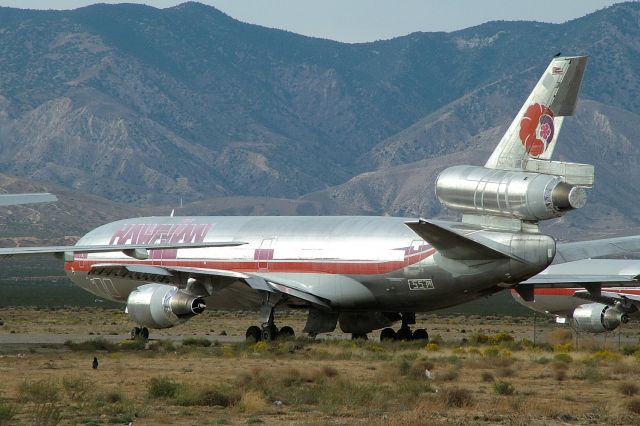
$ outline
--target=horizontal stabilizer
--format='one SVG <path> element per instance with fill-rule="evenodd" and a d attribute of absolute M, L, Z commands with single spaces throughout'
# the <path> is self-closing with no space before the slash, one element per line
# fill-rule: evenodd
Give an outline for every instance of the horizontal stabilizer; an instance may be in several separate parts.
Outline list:
<path fill-rule="evenodd" d="M 422 238 L 429 243 L 441 253 L 445 257 L 456 260 L 484 260 L 507 259 L 512 258 L 517 260 L 521 260 L 511 255 L 505 246 L 503 251 L 494 247 L 490 247 L 486 244 L 459 233 L 448 227 L 438 225 L 424 219 L 420 219 L 416 222 L 407 222 L 406 225 Z"/>

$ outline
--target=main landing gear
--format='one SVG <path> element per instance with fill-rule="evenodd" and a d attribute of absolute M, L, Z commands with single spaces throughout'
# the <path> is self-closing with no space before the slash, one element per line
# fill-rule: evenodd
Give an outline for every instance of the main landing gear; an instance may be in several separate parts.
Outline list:
<path fill-rule="evenodd" d="M 368 337 L 366 333 L 352 333 L 351 339 L 354 340 L 368 340 Z"/>
<path fill-rule="evenodd" d="M 401 341 L 419 340 L 428 341 L 429 336 L 425 329 L 421 328 L 412 331 L 409 324 L 415 324 L 415 316 L 408 314 L 402 314 L 402 325 L 396 332 L 391 328 L 387 328 L 383 329 L 380 335 L 380 341 L 403 340 Z"/>
<path fill-rule="evenodd" d="M 248 342 L 250 340 L 254 342 L 263 341 L 272 341 L 278 339 L 286 339 L 295 337 L 295 333 L 292 327 L 288 326 L 285 326 L 279 329 L 273 324 L 267 324 L 260 327 L 253 325 L 248 328 L 245 335 Z"/>
<path fill-rule="evenodd" d="M 147 327 L 134 327 L 131 331 L 131 339 L 136 339 L 140 338 L 146 340 L 150 339 L 149 338 L 149 331 Z"/>
<path fill-rule="evenodd" d="M 274 308 L 271 306 L 268 316 L 268 320 L 260 327 L 253 325 L 248 328 L 245 335 L 247 341 L 252 341 L 256 342 L 261 341 L 272 341 L 278 339 L 286 339 L 296 337 L 293 328 L 289 326 L 285 326 L 279 329 L 275 324 L 274 319 Z"/>

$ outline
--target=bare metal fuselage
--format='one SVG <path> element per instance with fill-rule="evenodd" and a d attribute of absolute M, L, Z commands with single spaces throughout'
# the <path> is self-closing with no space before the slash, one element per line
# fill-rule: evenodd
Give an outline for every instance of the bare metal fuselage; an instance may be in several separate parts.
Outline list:
<path fill-rule="evenodd" d="M 82 245 L 158 243 L 162 242 L 237 241 L 247 243 L 241 246 L 171 250 L 152 250 L 150 260 L 135 260 L 120 252 L 77 254 L 73 260 L 65 263 L 66 272 L 76 284 L 100 297 L 123 302 L 141 282 L 115 276 L 94 278 L 88 274 L 92 265 L 124 262 L 163 266 L 177 266 L 252 273 L 271 281 L 284 283 L 330 301 L 332 309 L 348 311 L 392 311 L 407 312 L 426 311 L 459 304 L 499 290 L 498 284 L 507 278 L 514 280 L 533 275 L 544 267 L 528 268 L 507 259 L 490 261 L 454 260 L 443 257 L 405 225 L 408 219 L 387 217 L 154 217 L 123 220 L 102 226 L 85 235 L 77 244 Z M 239 282 L 218 287 L 207 299 L 208 306 L 215 308 L 242 308 L 255 309 L 260 306 L 260 296 Z"/>

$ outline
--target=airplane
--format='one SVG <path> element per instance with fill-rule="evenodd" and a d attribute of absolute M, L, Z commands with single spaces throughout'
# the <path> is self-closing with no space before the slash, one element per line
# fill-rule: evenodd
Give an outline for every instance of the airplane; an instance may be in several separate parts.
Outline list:
<path fill-rule="evenodd" d="M 517 302 L 535 311 L 554 316 L 557 323 L 566 324 L 569 320 L 577 330 L 592 333 L 601 333 L 613 331 L 633 318 L 640 319 L 640 244 L 637 237 L 621 237 L 575 243 L 559 244 L 557 254 L 552 265 L 539 274 L 513 287 L 511 293 Z"/>
<path fill-rule="evenodd" d="M 246 339 L 269 341 L 296 334 L 290 326 L 276 327 L 275 315 L 278 308 L 301 309 L 309 311 L 304 331 L 312 337 L 339 329 L 355 338 L 364 338 L 374 330 L 382 329 L 381 339 L 429 339 L 426 329 L 411 330 L 416 314 L 459 304 L 503 290 L 535 276 L 550 265 L 557 251 L 554 238 L 539 231 L 539 221 L 553 219 L 586 205 L 586 188 L 592 187 L 594 179 L 593 165 L 551 161 L 564 118 L 573 115 L 588 57 L 582 56 L 554 57 L 484 166 L 463 165 L 446 168 L 437 178 L 436 194 L 445 207 L 463 214 L 460 222 L 415 218 L 351 216 L 331 217 L 150 217 L 121 220 L 98 227 L 81 238 L 76 246 L 0 249 L 0 256 L 55 254 L 64 258 L 66 273 L 73 282 L 98 297 L 124 303 L 133 323 L 132 337 L 149 338 L 149 328 L 160 329 L 175 326 L 203 312 L 206 307 L 251 309 L 258 312 L 259 323 L 246 329 Z M 399 320 L 402 324 L 397 331 L 390 326 Z"/>

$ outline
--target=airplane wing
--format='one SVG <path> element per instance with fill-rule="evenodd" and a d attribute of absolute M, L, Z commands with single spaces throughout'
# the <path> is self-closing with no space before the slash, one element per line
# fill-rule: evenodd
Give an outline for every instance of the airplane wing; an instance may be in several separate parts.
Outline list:
<path fill-rule="evenodd" d="M 48 202 L 53 202 L 57 201 L 57 197 L 55 195 L 48 193 L 26 193 L 22 194 L 0 194 L 0 206 L 9 206 L 16 205 L 37 203 Z"/>
<path fill-rule="evenodd" d="M 428 242 L 444 256 L 451 259 L 458 260 L 486 260 L 510 258 L 524 262 L 524 260 L 511 254 L 509 248 L 498 243 L 478 236 L 464 235 L 458 231 L 450 227 L 444 226 L 428 220 L 420 218 L 417 222 L 406 222 L 406 225 L 422 238 Z"/>
<path fill-rule="evenodd" d="M 613 258 L 640 259 L 640 236 L 631 236 L 625 237 L 613 238 L 557 244 L 556 256 L 554 260 L 554 264 L 570 262 L 582 259 L 593 258 Z"/>
<path fill-rule="evenodd" d="M 596 295 L 602 294 L 601 287 L 637 287 L 640 282 L 640 261 L 636 260 L 612 259 L 584 259 L 576 261 L 551 265 L 541 273 L 518 284 L 514 288 L 525 301 L 534 301 L 534 288 L 569 288 L 582 287 L 586 289 L 585 293 Z"/>
<path fill-rule="evenodd" d="M 330 301 L 303 290 L 304 285 L 290 280 L 274 280 L 265 278 L 255 273 L 245 273 L 216 269 L 143 265 L 129 264 L 95 264 L 88 273 L 89 277 L 103 277 L 116 276 L 145 283 L 153 282 L 173 285 L 186 290 L 191 294 L 198 296 L 211 296 L 217 291 L 233 283 L 240 282 L 254 290 L 286 296 L 323 309 L 330 309 Z"/>
<path fill-rule="evenodd" d="M 593 294 L 587 291 L 579 291 L 574 294 L 574 296 L 588 301 L 605 304 L 612 306 L 617 305 L 615 304 L 620 303 L 624 306 L 635 305 L 640 308 L 640 296 L 635 295 L 622 292 L 619 293 L 615 292 L 602 292 L 599 294 Z"/>
<path fill-rule="evenodd" d="M 204 248 L 209 247 L 231 247 L 246 244 L 245 242 L 240 242 L 233 241 L 229 242 L 213 242 L 191 243 L 168 243 L 146 244 L 106 245 L 94 245 L 84 246 L 80 245 L 70 246 L 19 247 L 11 248 L 0 248 L 0 258 L 5 258 L 17 256 L 46 255 L 54 255 L 61 256 L 67 254 L 73 255 L 75 253 L 89 253 L 112 252 L 122 251 L 126 255 L 141 260 L 148 259 L 148 250 L 169 249 Z"/>
<path fill-rule="evenodd" d="M 617 284 L 624 286 L 636 286 L 640 279 L 640 260 L 606 259 L 582 259 L 582 260 L 552 265 L 540 273 L 517 285 L 533 285 L 543 287 L 560 287 L 581 286 L 592 283 L 602 283 L 610 286 Z"/>

